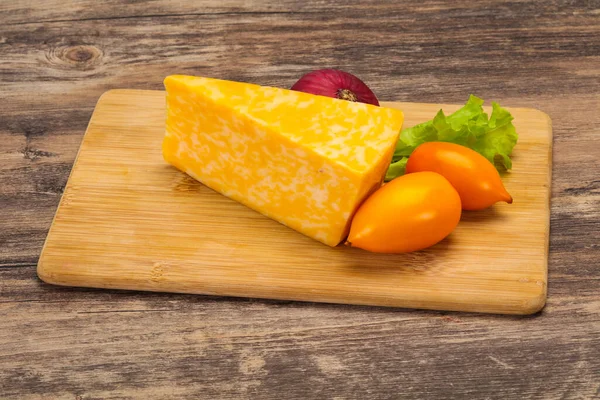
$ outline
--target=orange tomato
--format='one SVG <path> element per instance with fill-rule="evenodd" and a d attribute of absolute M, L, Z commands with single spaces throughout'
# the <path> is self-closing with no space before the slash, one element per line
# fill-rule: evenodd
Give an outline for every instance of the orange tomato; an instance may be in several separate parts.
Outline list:
<path fill-rule="evenodd" d="M 433 172 L 419 172 L 398 177 L 380 188 L 368 198 L 358 209 L 352 221 L 347 243 L 351 246 L 374 252 L 391 253 L 402 253 L 420 250 L 438 243 L 453 231 L 461 218 L 461 204 L 459 195 L 449 182 L 442 176 Z"/>
<path fill-rule="evenodd" d="M 492 163 L 475 151 L 462 145 L 444 142 L 427 142 L 417 147 L 410 156 L 406 168 L 406 174 L 417 172 L 428 171 L 436 172 L 444 176 L 454 187 L 460 195 L 463 210 L 479 210 L 484 209 L 500 201 L 512 203 L 512 198 L 505 188 L 498 172 Z"/>

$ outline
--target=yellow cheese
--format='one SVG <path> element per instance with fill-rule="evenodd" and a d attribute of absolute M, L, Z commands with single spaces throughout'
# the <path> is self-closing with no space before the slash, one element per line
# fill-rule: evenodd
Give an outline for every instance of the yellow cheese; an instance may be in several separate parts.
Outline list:
<path fill-rule="evenodd" d="M 398 110 L 318 96 L 289 90 L 244 83 L 198 77 L 174 75 L 166 78 L 167 104 L 166 133 L 163 144 L 163 153 L 166 161 L 212 189 L 314 239 L 331 246 L 336 246 L 346 237 L 351 219 L 360 203 L 374 190 L 379 187 L 389 164 L 403 121 L 403 113 Z"/>

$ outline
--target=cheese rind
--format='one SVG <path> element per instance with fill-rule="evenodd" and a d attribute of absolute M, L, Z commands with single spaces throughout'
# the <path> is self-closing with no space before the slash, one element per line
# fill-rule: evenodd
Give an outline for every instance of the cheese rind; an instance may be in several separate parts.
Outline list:
<path fill-rule="evenodd" d="M 165 78 L 167 98 L 166 132 L 163 144 L 163 154 L 166 161 L 212 189 L 310 237 L 331 246 L 339 244 L 347 235 L 351 218 L 362 201 L 381 184 L 390 161 L 403 121 L 403 114 L 398 110 L 318 96 L 289 90 L 244 83 L 197 77 L 175 75 Z"/>

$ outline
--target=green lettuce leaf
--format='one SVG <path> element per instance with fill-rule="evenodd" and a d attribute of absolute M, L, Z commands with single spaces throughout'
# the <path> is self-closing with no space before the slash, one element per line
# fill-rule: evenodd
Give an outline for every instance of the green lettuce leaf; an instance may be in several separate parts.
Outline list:
<path fill-rule="evenodd" d="M 412 151 L 422 143 L 433 141 L 440 141 L 456 143 L 471 148 L 484 156 L 500 170 L 508 170 L 512 168 L 510 156 L 518 138 L 515 128 L 512 123 L 513 117 L 508 111 L 495 102 L 492 103 L 492 113 L 490 117 L 483 111 L 483 100 L 471 94 L 465 105 L 455 112 L 447 116 L 440 110 L 433 119 L 402 131 L 398 140 L 391 164 L 384 179 L 388 181 L 404 174 L 407 161 Z"/>
<path fill-rule="evenodd" d="M 406 165 L 408 160 L 408 157 L 403 157 L 396 162 L 392 162 L 388 168 L 387 173 L 386 171 L 385 181 L 388 181 L 393 179 L 396 177 L 403 175 L 405 172 Z"/>

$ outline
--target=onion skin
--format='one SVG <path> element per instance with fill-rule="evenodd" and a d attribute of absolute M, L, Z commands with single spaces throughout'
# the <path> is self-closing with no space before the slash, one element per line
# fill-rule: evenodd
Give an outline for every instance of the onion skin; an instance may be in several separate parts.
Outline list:
<path fill-rule="evenodd" d="M 301 77 L 291 88 L 292 90 L 339 99 L 364 103 L 379 106 L 379 102 L 376 96 L 366 84 L 356 76 L 344 71 L 333 69 L 322 69 L 310 72 Z"/>

